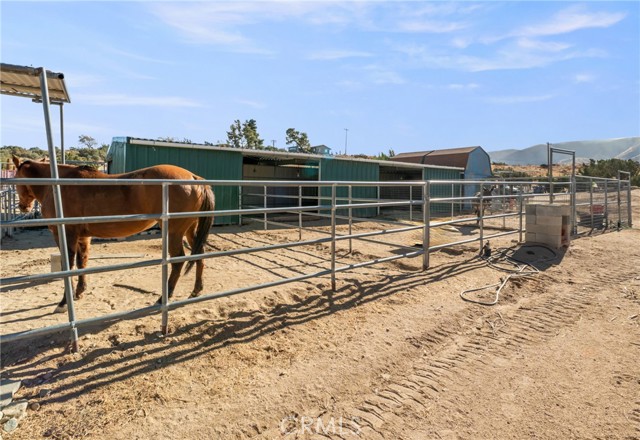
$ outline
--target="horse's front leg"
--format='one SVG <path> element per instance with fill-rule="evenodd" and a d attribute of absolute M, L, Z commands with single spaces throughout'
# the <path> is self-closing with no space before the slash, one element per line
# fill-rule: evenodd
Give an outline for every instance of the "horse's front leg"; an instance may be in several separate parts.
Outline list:
<path fill-rule="evenodd" d="M 78 269 L 82 269 L 86 268 L 88 262 L 89 256 L 89 252 L 91 241 L 91 237 L 80 237 L 77 242 L 78 244 L 77 248 L 76 263 Z M 75 299 L 81 299 L 83 295 L 87 288 L 86 275 L 79 275 L 77 285 L 75 291 Z"/>
<path fill-rule="evenodd" d="M 77 235 L 71 231 L 70 232 L 67 228 L 66 233 L 66 237 L 68 256 L 69 266 L 69 270 L 73 269 L 74 262 L 77 250 L 78 242 Z M 61 313 L 67 310 L 67 305 L 66 292 L 63 292 L 62 299 L 58 305 L 54 310 L 54 313 Z M 52 231 L 55 239 L 62 256 L 62 250 L 60 246 L 60 240 L 57 232 L 57 228 L 53 228 Z"/>

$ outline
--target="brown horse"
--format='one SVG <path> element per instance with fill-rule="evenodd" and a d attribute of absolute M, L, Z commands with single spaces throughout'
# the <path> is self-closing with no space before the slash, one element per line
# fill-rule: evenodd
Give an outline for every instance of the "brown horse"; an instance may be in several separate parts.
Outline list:
<path fill-rule="evenodd" d="M 61 185 L 63 212 L 65 217 L 83 217 L 113 215 L 158 214 L 162 213 L 162 191 L 160 185 L 106 185 L 102 186 L 86 185 Z M 158 220 L 135 220 L 120 222 L 76 224 L 65 227 L 70 269 L 76 260 L 77 268 L 85 268 L 88 260 L 91 237 L 111 238 L 131 236 L 160 223 Z M 185 169 L 172 165 L 159 165 L 122 174 L 109 175 L 85 166 L 58 165 L 59 178 L 122 179 L 153 179 L 204 180 Z M 171 257 L 184 256 L 183 237 L 187 240 L 194 254 L 202 254 L 214 216 L 204 216 L 197 218 L 171 219 L 168 223 L 169 253 Z M 215 202 L 213 191 L 209 185 L 169 185 L 169 208 L 171 213 L 180 212 L 213 211 Z M 41 203 L 43 218 L 56 218 L 52 186 L 42 185 L 16 185 L 20 209 L 24 212 L 30 211 L 35 198 Z M 51 171 L 49 162 L 22 160 L 14 156 L 13 160 L 16 167 L 16 178 L 51 178 Z M 168 284 L 168 296 L 172 296 L 184 263 L 172 263 Z M 197 296 L 203 289 L 202 279 L 204 264 L 202 260 L 196 260 L 196 280 L 191 297 Z M 79 300 L 87 288 L 85 275 L 79 275 L 74 297 Z M 67 308 L 65 295 L 54 312 L 62 312 Z M 60 246 L 57 227 L 50 226 L 57 244 Z M 186 272 L 190 270 L 194 262 L 189 261 Z"/>

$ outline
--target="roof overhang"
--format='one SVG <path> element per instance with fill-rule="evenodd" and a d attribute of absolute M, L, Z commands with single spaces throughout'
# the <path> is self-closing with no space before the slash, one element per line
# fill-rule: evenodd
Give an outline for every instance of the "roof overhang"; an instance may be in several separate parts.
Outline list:
<path fill-rule="evenodd" d="M 294 164 L 307 163 L 314 160 L 318 162 L 322 159 L 331 160 L 372 163 L 384 167 L 389 167 L 411 169 L 423 169 L 427 168 L 448 169 L 460 171 L 464 171 L 464 168 L 448 166 L 427 165 L 393 161 L 383 161 L 379 160 L 348 157 L 342 157 L 280 151 L 242 149 L 189 143 L 171 142 L 147 139 L 133 138 L 129 137 L 128 139 L 131 144 L 146 146 L 159 146 L 173 148 L 200 149 L 207 150 L 214 150 L 239 153 L 246 157 L 279 162 L 281 164 Z"/>
<path fill-rule="evenodd" d="M 40 79 L 42 68 L 38 68 L 0 63 L 0 74 L 1 94 L 29 98 L 36 102 L 42 102 L 43 96 Z M 55 104 L 70 103 L 70 99 L 64 79 L 64 74 L 52 72 L 47 70 L 46 73 L 49 97 L 50 103 Z"/>

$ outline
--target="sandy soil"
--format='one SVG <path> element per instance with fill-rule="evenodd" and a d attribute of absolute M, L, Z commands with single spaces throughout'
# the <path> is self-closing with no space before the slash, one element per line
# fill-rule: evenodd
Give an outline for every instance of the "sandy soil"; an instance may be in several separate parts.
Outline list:
<path fill-rule="evenodd" d="M 633 191 L 635 229 L 580 237 L 551 261 L 541 261 L 551 255 L 543 248 L 524 248 L 519 254 L 536 261 L 541 273 L 535 277 L 510 281 L 493 308 L 461 301 L 460 291 L 498 282 L 505 275 L 477 257 L 477 246 L 432 254 L 430 270 L 421 272 L 421 258 L 406 259 L 339 273 L 335 293 L 327 276 L 189 306 L 170 312 L 171 335 L 161 336 L 159 315 L 105 325 L 80 332 L 81 353 L 69 353 L 66 333 L 25 343 L 5 344 L 2 348 L 2 377 L 24 381 L 16 397 L 39 403 L 6 439 L 243 439 L 343 438 L 347 439 L 640 438 L 640 190 Z M 329 248 L 324 244 L 209 260 L 205 274 L 205 292 L 217 292 L 329 268 Z M 153 304 L 160 290 L 160 268 L 147 268 L 91 275 L 88 294 L 75 305 L 80 319 Z M 62 281 L 1 288 L 1 334 L 65 322 L 66 314 L 51 314 L 62 293 Z M 48 272 L 54 247 L 49 231 L 36 229 L 2 241 L 0 276 Z M 93 243 L 91 266 L 159 258 L 161 246 L 157 235 L 118 242 Z M 209 241 L 219 250 L 297 240 L 297 230 L 215 227 Z M 359 240 L 350 255 L 344 242 L 339 245 L 338 266 L 391 255 L 393 248 Z M 434 242 L 467 238 L 468 229 L 443 229 L 434 234 Z M 191 273 L 180 280 L 175 298 L 187 298 L 194 280 Z M 419 231 L 387 239 L 408 246 L 421 242 Z M 494 247 L 517 247 L 513 236 L 491 241 Z M 370 230 L 375 224 L 361 224 L 358 230 Z M 491 299 L 490 291 L 475 298 Z M 304 232 L 304 240 L 317 234 Z"/>

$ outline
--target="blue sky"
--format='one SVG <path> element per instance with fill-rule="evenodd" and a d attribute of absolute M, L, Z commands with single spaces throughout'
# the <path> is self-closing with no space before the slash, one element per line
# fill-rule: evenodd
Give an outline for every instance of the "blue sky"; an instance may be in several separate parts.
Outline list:
<path fill-rule="evenodd" d="M 523 148 L 539 143 L 640 136 L 640 2 L 354 2 L 241 2 L 59 2 L 1 1 L 1 58 L 4 63 L 35 66 L 64 73 L 72 102 L 65 106 L 65 147 L 77 146 L 78 135 L 90 135 L 100 143 L 109 143 L 114 136 L 187 138 L 195 142 L 224 142 L 232 121 L 255 119 L 264 142 L 285 149 L 285 130 L 291 127 L 307 133 L 312 145 L 322 144 L 343 153 L 348 128 L 347 153 L 373 155 L 393 149 L 396 153 L 426 149 L 481 145 L 488 150 Z M 1 96 L 1 145 L 46 146 L 41 107 L 25 99 Z M 58 113 L 54 106 L 54 128 Z"/>

